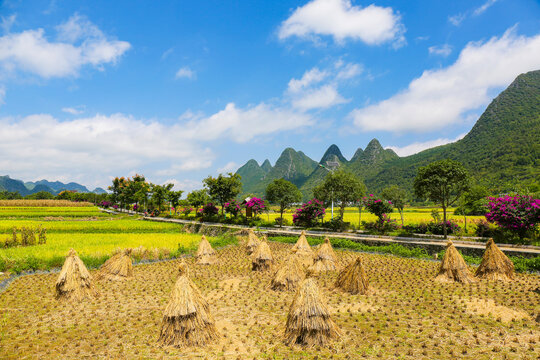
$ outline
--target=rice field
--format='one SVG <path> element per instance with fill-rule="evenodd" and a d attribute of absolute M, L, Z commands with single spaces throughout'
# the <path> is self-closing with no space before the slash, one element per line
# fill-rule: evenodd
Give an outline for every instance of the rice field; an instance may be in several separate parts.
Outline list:
<path fill-rule="evenodd" d="M 69 207 L 53 206 L 23 206 L 19 207 L 15 206 L 0 206 L 0 220 L 7 219 L 32 219 L 55 220 L 60 220 L 74 218 L 82 219 L 83 218 L 101 218 L 110 217 L 110 215 L 102 212 L 96 207 L 92 206 Z"/>
<path fill-rule="evenodd" d="M 540 312 L 540 276 L 530 274 L 518 274 L 514 282 L 480 281 L 472 284 L 438 283 L 433 280 L 437 273 L 439 262 L 361 253 L 370 288 L 367 295 L 347 295 L 333 286 L 338 273 L 331 271 L 318 275 L 315 279 L 332 318 L 341 331 L 341 337 L 327 345 L 308 348 L 284 345 L 285 323 L 295 292 L 276 292 L 268 288 L 274 272 L 282 264 L 293 245 L 270 242 L 270 248 L 277 262 L 270 271 L 256 272 L 251 271 L 251 260 L 243 246 L 230 246 L 218 251 L 218 262 L 214 265 L 195 265 L 193 258 L 187 258 L 191 278 L 206 299 L 216 322 L 219 338 L 206 346 L 181 348 L 163 347 L 157 344 L 163 313 L 178 274 L 178 260 L 134 266 L 134 277 L 123 281 L 93 281 L 100 294 L 99 298 L 77 302 L 65 302 L 54 299 L 54 285 L 58 274 L 42 274 L 19 277 L 0 296 L 0 359 L 114 358 L 119 359 L 199 358 L 204 359 L 350 359 L 367 358 L 400 359 L 537 359 L 540 349 L 540 325 L 534 320 Z M 340 269 L 351 261 L 359 254 L 346 250 L 336 250 Z"/>

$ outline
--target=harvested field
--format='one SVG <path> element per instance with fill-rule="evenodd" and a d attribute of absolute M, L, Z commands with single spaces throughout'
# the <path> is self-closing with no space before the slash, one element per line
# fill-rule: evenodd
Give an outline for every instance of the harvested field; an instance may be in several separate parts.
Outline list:
<path fill-rule="evenodd" d="M 44 274 L 19 277 L 0 296 L 0 359 L 121 358 L 225 358 L 235 359 L 288 358 L 304 359 L 317 358 L 354 359 L 358 358 L 451 359 L 459 358 L 482 359 L 535 359 L 540 351 L 540 325 L 534 320 L 540 311 L 540 294 L 533 291 L 540 287 L 540 275 L 517 274 L 514 282 L 498 282 L 482 280 L 469 284 L 434 282 L 440 262 L 371 254 L 360 254 L 371 287 L 367 295 L 349 295 L 334 288 L 337 270 L 317 274 L 316 281 L 334 321 L 343 334 L 341 338 L 324 347 L 305 348 L 285 346 L 283 338 L 288 311 L 294 296 L 293 292 L 269 290 L 274 271 L 251 271 L 251 260 L 243 246 L 230 246 L 217 251 L 218 262 L 212 265 L 196 265 L 194 258 L 187 258 L 191 278 L 208 302 L 220 337 L 216 342 L 205 347 L 176 348 L 159 346 L 158 339 L 164 310 L 178 276 L 179 260 L 134 266 L 134 277 L 122 282 L 94 282 L 99 298 L 73 303 L 56 301 L 54 287 L 58 274 Z M 285 260 L 293 245 L 268 242 L 278 268 Z M 355 259 L 358 253 L 336 249 L 338 271 Z M 475 305 L 483 302 L 498 312 L 474 311 Z M 526 315 L 501 319 L 501 310 L 506 314 Z"/>

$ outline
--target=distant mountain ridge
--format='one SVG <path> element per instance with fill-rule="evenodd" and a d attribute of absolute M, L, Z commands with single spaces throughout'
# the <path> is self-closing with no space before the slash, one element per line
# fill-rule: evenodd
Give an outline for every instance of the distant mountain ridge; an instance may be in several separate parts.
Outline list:
<path fill-rule="evenodd" d="M 253 158 L 236 172 L 242 176 L 244 194 L 264 195 L 266 185 L 276 178 L 285 178 L 298 186 L 306 199 L 310 198 L 314 187 L 322 182 L 329 171 L 318 165 L 322 165 L 328 168 L 343 168 L 355 174 L 364 181 L 370 192 L 377 192 L 386 186 L 396 184 L 410 191 L 418 168 L 434 161 L 448 158 L 462 162 L 477 182 L 504 192 L 519 186 L 527 186 L 540 187 L 540 70 L 519 75 L 508 87 L 491 102 L 469 133 L 462 140 L 429 149 L 406 157 L 399 157 L 392 149 L 384 149 L 377 139 L 372 139 L 363 151 L 360 147 L 349 161 L 343 156 L 337 145 L 331 145 L 318 163 L 314 161 L 301 152 L 290 148 L 284 150 L 273 168 L 267 159 L 264 171 Z"/>
<path fill-rule="evenodd" d="M 43 191 L 56 195 L 64 190 L 75 191 L 82 193 L 97 193 L 95 194 L 107 193 L 103 188 L 97 188 L 91 191 L 86 187 L 77 183 L 73 182 L 65 184 L 59 181 L 51 182 L 45 179 L 34 182 L 24 182 L 20 180 L 13 179 L 8 175 L 4 176 L 0 176 L 0 191 L 16 192 L 23 196 L 31 195 L 32 194 Z"/>

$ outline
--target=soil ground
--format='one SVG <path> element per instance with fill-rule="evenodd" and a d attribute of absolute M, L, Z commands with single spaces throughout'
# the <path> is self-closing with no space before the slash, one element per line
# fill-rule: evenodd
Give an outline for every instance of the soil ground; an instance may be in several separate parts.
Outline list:
<path fill-rule="evenodd" d="M 333 288 L 337 272 L 329 272 L 316 277 L 321 291 L 332 313 L 332 317 L 343 332 L 342 338 L 325 348 L 287 347 L 282 340 L 287 315 L 294 293 L 273 291 L 268 288 L 274 271 L 251 272 L 251 260 L 242 246 L 232 246 L 218 251 L 219 264 L 208 266 L 195 265 L 189 257 L 191 277 L 208 301 L 221 335 L 220 341 L 202 348 L 183 348 L 162 347 L 157 344 L 163 312 L 177 276 L 178 260 L 141 265 L 134 267 L 134 278 L 118 282 L 94 282 L 101 295 L 97 299 L 74 303 L 54 300 L 54 285 L 58 274 L 44 274 L 25 276 L 16 279 L 0 296 L 0 359 L 65 359 L 101 358 L 128 359 L 217 358 L 244 359 L 297 359 L 324 358 L 347 359 L 367 358 L 440 359 L 536 359 L 540 351 L 540 325 L 535 320 L 540 310 L 540 275 L 520 273 L 512 283 L 480 281 L 471 285 L 437 283 L 433 281 L 439 266 L 437 262 L 336 250 L 341 267 L 361 255 L 372 288 L 368 295 L 347 295 Z M 290 251 L 291 245 L 271 242 L 270 246 L 277 261 L 275 270 Z"/>

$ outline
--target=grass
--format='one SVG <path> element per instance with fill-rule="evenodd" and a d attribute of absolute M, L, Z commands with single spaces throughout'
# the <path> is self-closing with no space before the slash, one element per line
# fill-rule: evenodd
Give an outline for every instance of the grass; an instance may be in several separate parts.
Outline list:
<path fill-rule="evenodd" d="M 94 205 L 88 202 L 74 202 L 66 200 L 49 200 L 45 199 L 41 200 L 15 199 L 17 200 L 0 200 L 0 207 L 71 207 L 93 207 Z"/>
<path fill-rule="evenodd" d="M 483 281 L 473 284 L 442 284 L 433 281 L 439 267 L 437 262 L 365 253 L 360 254 L 372 291 L 367 295 L 349 295 L 336 290 L 333 285 L 338 272 L 323 273 L 316 278 L 322 296 L 343 336 L 338 340 L 324 347 L 305 348 L 284 346 L 282 338 L 288 312 L 294 296 L 294 292 L 276 292 L 268 289 L 273 272 L 252 272 L 250 258 L 241 246 L 230 246 L 218 251 L 218 264 L 208 266 L 196 266 L 193 259 L 187 259 L 192 279 L 208 302 L 220 335 L 220 340 L 207 346 L 181 349 L 162 347 L 157 344 L 163 312 L 178 274 L 176 260 L 135 266 L 133 278 L 125 282 L 94 282 L 101 295 L 97 299 L 76 303 L 64 303 L 54 299 L 54 284 L 58 274 L 39 274 L 16 278 L 0 296 L 0 359 L 38 358 L 118 358 L 141 359 L 171 358 L 284 359 L 356 359 L 360 358 L 407 359 L 534 359 L 540 351 L 540 329 L 535 321 L 540 297 L 534 290 L 540 286 L 539 275 L 518 274 L 516 280 L 510 283 Z M 271 242 L 270 246 L 279 267 L 291 249 L 291 244 Z M 340 268 L 359 255 L 351 251 L 336 249 Z M 469 304 L 490 301 L 496 304 L 480 311 Z"/>
<path fill-rule="evenodd" d="M 96 207 L 91 206 L 71 207 L 49 206 L 27 206 L 23 207 L 11 206 L 0 207 L 0 219 L 32 219 L 39 218 L 43 219 L 52 218 L 79 218 L 102 217 L 110 217 L 111 215 L 102 212 Z"/>

